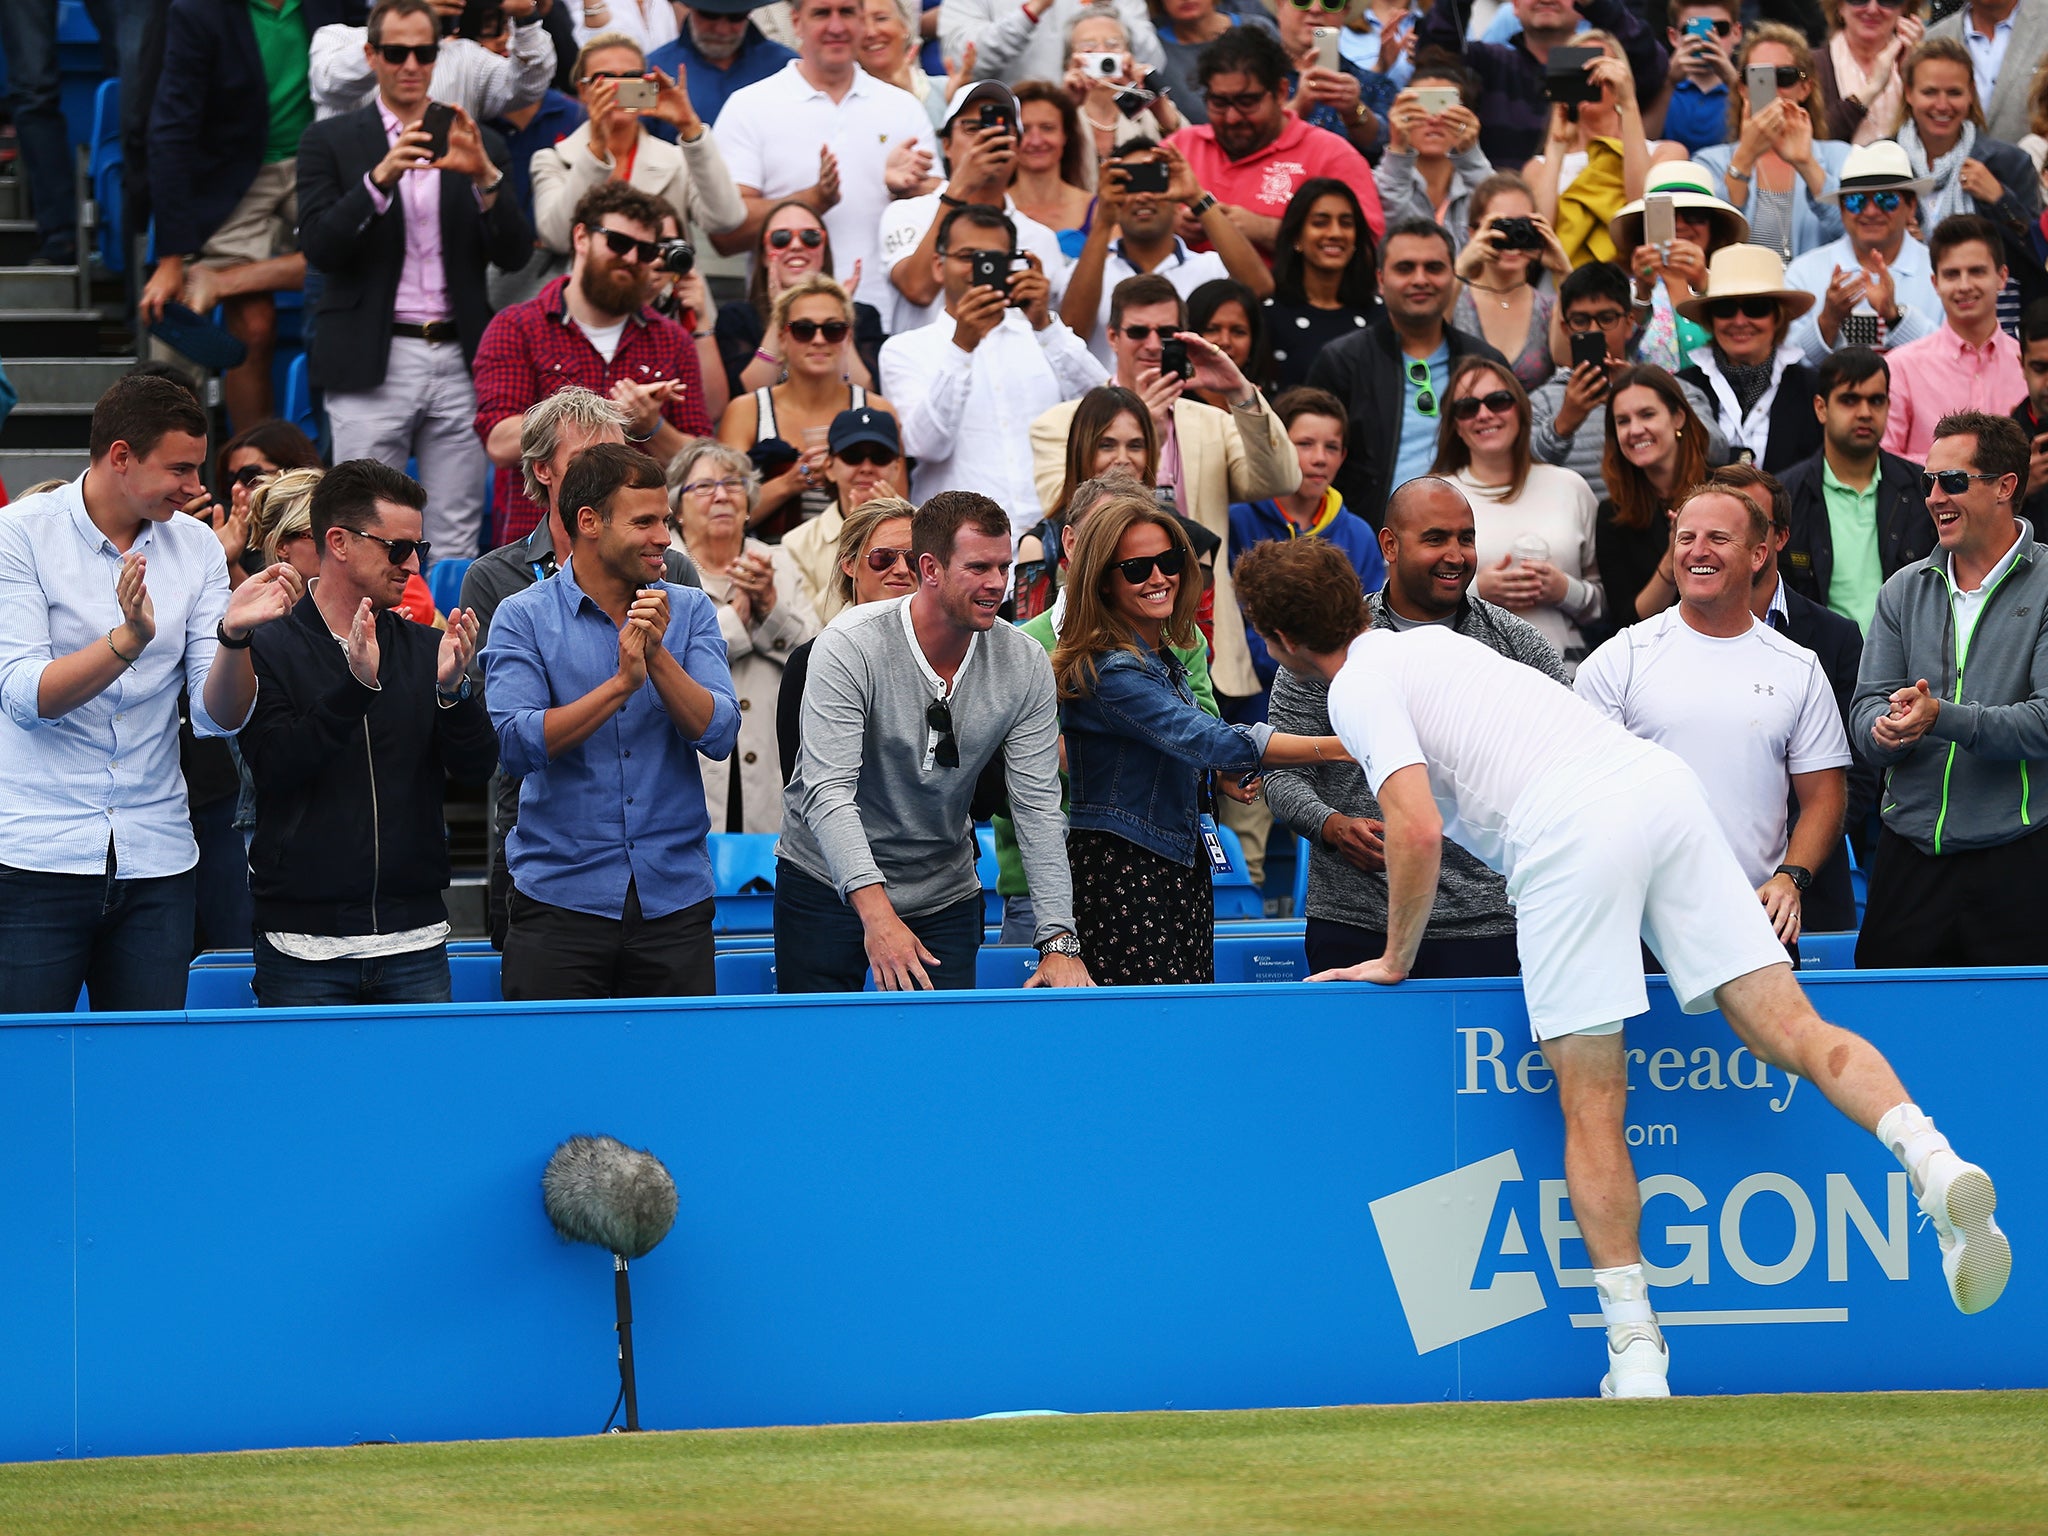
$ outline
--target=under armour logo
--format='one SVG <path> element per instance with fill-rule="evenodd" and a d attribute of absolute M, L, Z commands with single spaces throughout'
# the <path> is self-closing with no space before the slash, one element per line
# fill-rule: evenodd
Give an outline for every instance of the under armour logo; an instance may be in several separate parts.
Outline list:
<path fill-rule="evenodd" d="M 1775 695 L 1775 686 L 1767 683 L 1756 683 L 1752 685 L 1753 692 L 1762 695 Z"/>

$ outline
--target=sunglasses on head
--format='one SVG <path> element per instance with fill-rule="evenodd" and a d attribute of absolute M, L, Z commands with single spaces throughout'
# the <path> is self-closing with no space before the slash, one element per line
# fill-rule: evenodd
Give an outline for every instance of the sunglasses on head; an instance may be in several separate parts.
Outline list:
<path fill-rule="evenodd" d="M 429 541 L 408 539 L 388 539 L 361 531 L 351 529 L 347 531 L 358 537 L 384 546 L 389 565 L 401 566 L 412 556 L 417 553 L 423 566 L 427 565 L 431 546 Z"/>
<path fill-rule="evenodd" d="M 1957 496 L 1964 494 L 1972 481 L 1995 481 L 2003 477 L 1993 473 L 1976 473 L 1959 469 L 1938 471 L 1922 471 L 1921 478 L 1923 496 L 1931 494 L 1937 485 L 1948 496 Z"/>
<path fill-rule="evenodd" d="M 423 66 L 433 66 L 438 56 L 438 43 L 430 43 L 418 45 L 397 45 L 385 44 L 379 45 L 377 50 L 384 63 L 393 67 L 403 66 L 409 58 L 415 60 Z"/>
<path fill-rule="evenodd" d="M 1872 203 L 1880 210 L 1888 213 L 1896 211 L 1903 201 L 1902 194 L 1894 189 L 1874 192 L 1853 192 L 1842 194 L 1840 201 L 1844 212 L 1852 215 L 1859 214 Z"/>
<path fill-rule="evenodd" d="M 915 571 L 911 550 L 876 546 L 868 550 L 864 558 L 869 569 L 878 574 L 892 570 L 899 562 L 907 569 Z M 950 722 L 945 728 L 950 730 Z"/>
<path fill-rule="evenodd" d="M 1451 403 L 1451 414 L 1456 421 L 1469 421 L 1475 419 L 1482 408 L 1497 415 L 1505 415 L 1515 407 L 1515 400 L 1511 391 L 1497 390 L 1486 394 L 1461 397 Z"/>
<path fill-rule="evenodd" d="M 1415 409 L 1422 416 L 1432 418 L 1438 416 L 1438 401 L 1431 383 L 1427 361 L 1412 358 L 1407 364 L 1407 378 L 1418 390 L 1414 402 Z"/>
<path fill-rule="evenodd" d="M 1139 556 L 1111 563 L 1129 585 L 1139 586 L 1149 579 L 1155 567 L 1163 576 L 1178 577 L 1185 568 L 1185 550 L 1175 547 L 1155 555 Z"/>
<path fill-rule="evenodd" d="M 1750 319 L 1765 319 L 1775 317 L 1779 309 L 1779 300 L 1769 296 L 1752 296 L 1739 298 L 1727 298 L 1710 301 L 1704 308 L 1710 320 L 1726 320 L 1734 318 L 1738 313 Z"/>
<path fill-rule="evenodd" d="M 786 321 L 785 328 L 789 335 L 799 343 L 808 344 L 822 334 L 827 343 L 836 345 L 844 341 L 851 330 L 848 322 L 842 319 L 824 321 L 802 318 Z"/>
<path fill-rule="evenodd" d="M 629 234 L 609 228 L 601 228 L 594 232 L 601 236 L 614 255 L 623 258 L 633 254 L 642 264 L 652 264 L 661 252 L 659 242 L 643 240 Z"/>
<path fill-rule="evenodd" d="M 769 232 L 767 239 L 770 247 L 779 250 L 787 249 L 794 243 L 800 243 L 807 249 L 817 249 L 823 242 L 823 231 L 816 228 L 791 229 L 783 228 Z"/>
<path fill-rule="evenodd" d="M 839 463 L 851 466 L 886 466 L 896 463 L 900 455 L 881 444 L 864 443 L 853 445 L 833 455 Z"/>
<path fill-rule="evenodd" d="M 946 701 L 938 700 L 929 705 L 926 714 L 927 725 L 940 736 L 934 750 L 933 759 L 939 767 L 954 768 L 959 766 L 959 752 L 949 706 Z"/>

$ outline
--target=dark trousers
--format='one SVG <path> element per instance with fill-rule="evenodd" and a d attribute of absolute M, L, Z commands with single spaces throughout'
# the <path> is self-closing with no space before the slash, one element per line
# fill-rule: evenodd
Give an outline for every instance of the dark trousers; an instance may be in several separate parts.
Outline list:
<path fill-rule="evenodd" d="M 1411 976 L 1415 979 L 1516 976 L 1520 972 L 1514 934 L 1500 936 L 1457 939 L 1425 939 L 1419 946 Z M 1338 922 L 1310 917 L 1305 923 L 1305 945 L 1311 974 L 1328 969 L 1348 967 L 1383 956 L 1386 946 L 1386 934 Z"/>
<path fill-rule="evenodd" d="M 250 888 L 246 838 L 234 824 L 238 797 L 231 795 L 192 810 L 191 821 L 200 857 L 196 870 L 196 930 L 192 947 L 195 953 L 206 950 L 241 949 L 253 943 L 253 906 Z"/>
<path fill-rule="evenodd" d="M 2048 965 L 2048 837 L 2037 833 L 1997 847 L 1934 856 L 1887 828 L 1881 834 L 1870 876 L 1866 912 L 1856 951 L 1858 968 L 1923 968 Z"/>
<path fill-rule="evenodd" d="M 15 126 L 39 233 L 47 240 L 75 238 L 76 213 L 73 163 L 68 130 L 61 108 L 61 78 L 57 48 L 58 0 L 5 0 L 0 5 L 0 51 L 4 51 Z M 147 97 L 128 85 L 138 75 L 153 8 L 150 0 L 88 0 L 87 9 L 101 38 L 102 66 L 123 77 L 123 120 L 146 119 Z M 45 254 L 61 254 L 45 246 Z"/>
<path fill-rule="evenodd" d="M 445 942 L 424 949 L 371 959 L 302 960 L 278 952 L 260 932 L 255 938 L 253 989 L 261 1007 L 342 1007 L 364 1005 L 442 1003 L 452 1000 L 451 978 Z"/>
<path fill-rule="evenodd" d="M 629 884 L 621 919 L 610 919 L 534 901 L 514 886 L 510 895 L 508 928 L 501 971 L 501 988 L 506 1001 L 639 997 L 709 996 L 715 994 L 715 944 L 711 927 L 714 903 L 710 898 L 659 919 L 644 918 L 635 885 Z"/>
<path fill-rule="evenodd" d="M 110 860 L 106 874 L 81 875 L 38 872 L 0 866 L 0 1008 L 0 1014 L 73 1012 L 82 985 L 94 1012 L 183 1009 L 194 929 L 196 872 L 157 878 L 118 878 Z"/>
<path fill-rule="evenodd" d="M 778 859 L 775 910 L 776 991 L 780 994 L 861 991 L 869 968 L 862 921 L 831 887 L 810 877 L 787 862 Z M 976 985 L 976 959 L 984 931 L 982 897 L 978 893 L 934 912 L 903 916 L 904 923 L 940 964 L 924 967 L 937 990 L 970 990 Z"/>

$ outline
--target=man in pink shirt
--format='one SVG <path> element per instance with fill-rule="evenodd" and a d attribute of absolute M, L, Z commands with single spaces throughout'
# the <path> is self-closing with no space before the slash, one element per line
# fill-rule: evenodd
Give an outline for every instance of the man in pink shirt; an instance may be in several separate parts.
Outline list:
<path fill-rule="evenodd" d="M 1337 177 L 1355 190 L 1376 241 L 1384 232 L 1385 220 L 1369 164 L 1345 137 L 1307 124 L 1286 107 L 1290 61 L 1279 43 L 1264 28 L 1233 27 L 1202 52 L 1197 68 L 1208 111 L 1208 124 L 1183 127 L 1167 141 L 1186 158 L 1198 182 L 1218 200 L 1232 223 L 1271 261 L 1281 217 L 1296 189 L 1313 177 Z M 1179 234 L 1192 245 L 1202 246 L 1198 211 L 1183 212 Z"/>
<path fill-rule="evenodd" d="M 2028 396 L 2018 342 L 1999 327 L 1996 301 L 2008 277 L 1997 228 L 1979 215 L 1958 213 L 1940 221 L 1928 243 L 1934 288 L 1942 303 L 1946 320 L 1936 332 L 1889 352 L 1891 410 L 1882 445 L 1886 451 L 1923 465 L 1940 418 L 1962 410 L 2004 416 Z"/>

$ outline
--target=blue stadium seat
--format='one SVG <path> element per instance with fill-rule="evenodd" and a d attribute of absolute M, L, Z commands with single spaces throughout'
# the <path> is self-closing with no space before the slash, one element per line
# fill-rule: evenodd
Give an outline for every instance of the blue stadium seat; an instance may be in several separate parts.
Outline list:
<path fill-rule="evenodd" d="M 93 142 L 97 92 L 110 71 L 96 30 L 82 0 L 60 0 L 57 10 L 56 50 L 58 62 L 60 105 L 72 145 L 89 148 Z M 21 0 L 6 0 L 11 6 Z"/>
<path fill-rule="evenodd" d="M 719 996 L 770 994 L 775 991 L 775 969 L 772 949 L 721 951 L 715 958 L 716 991 Z"/>
<path fill-rule="evenodd" d="M 1307 838 L 1297 837 L 1296 843 L 1295 867 L 1292 888 L 1292 904 L 1291 915 L 1296 921 L 1305 920 L 1310 850 Z"/>
<path fill-rule="evenodd" d="M 436 609 L 445 615 L 458 606 L 463 578 L 473 562 L 468 558 L 438 560 L 428 571 L 426 578 Z"/>
<path fill-rule="evenodd" d="M 1234 830 L 1219 824 L 1217 829 L 1232 868 L 1229 874 L 1212 871 L 1212 882 L 1215 919 L 1220 922 L 1265 917 L 1264 896 L 1251 881 L 1241 844 Z"/>
<path fill-rule="evenodd" d="M 769 934 L 773 928 L 776 835 L 772 834 L 712 833 L 709 838 L 715 897 L 713 934 Z"/>
<path fill-rule="evenodd" d="M 976 872 L 984 897 L 984 922 L 991 927 L 1000 927 L 1003 915 L 1003 898 L 997 894 L 999 871 L 992 827 L 985 824 L 976 824 L 977 855 Z"/>
<path fill-rule="evenodd" d="M 1034 948 L 1019 946 L 1003 947 L 985 946 L 977 953 L 976 984 L 979 989 L 1022 988 L 1037 968 L 1040 957 Z"/>
<path fill-rule="evenodd" d="M 302 352 L 290 358 L 280 408 L 281 417 L 299 427 L 310 438 L 317 442 L 319 438 L 319 421 L 312 403 L 307 356 Z"/>
<path fill-rule="evenodd" d="M 126 221 L 122 181 L 124 162 L 121 140 L 119 81 L 112 79 L 102 81 L 95 94 L 89 157 L 89 177 L 97 213 L 97 246 L 100 263 L 115 275 L 125 272 Z"/>
<path fill-rule="evenodd" d="M 1306 980 L 1309 971 L 1302 939 L 1298 931 L 1290 936 L 1273 935 L 1243 936 L 1220 931 L 1214 941 L 1215 959 L 1215 980 L 1219 983 L 1274 983 Z"/>
<path fill-rule="evenodd" d="M 1855 931 L 1830 933 L 1802 932 L 1798 940 L 1800 969 L 1855 970 L 1855 949 L 1858 935 Z"/>
<path fill-rule="evenodd" d="M 188 974 L 188 988 L 185 1006 L 188 1010 L 251 1009 L 257 1006 L 251 983 L 252 968 L 244 966 L 194 967 Z"/>

